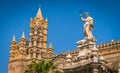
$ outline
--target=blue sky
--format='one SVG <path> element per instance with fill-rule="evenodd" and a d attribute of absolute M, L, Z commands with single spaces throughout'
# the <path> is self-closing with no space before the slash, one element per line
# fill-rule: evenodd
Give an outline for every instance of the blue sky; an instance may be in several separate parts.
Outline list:
<path fill-rule="evenodd" d="M 80 10 L 83 10 L 83 15 L 85 18 L 84 12 L 89 12 L 92 18 L 93 16 L 94 20 L 94 26 L 93 33 L 97 40 L 97 43 L 100 44 L 105 42 L 109 42 L 113 39 L 114 40 L 119 40 L 120 38 L 120 1 L 118 0 L 0 0 L 0 66 L 0 73 L 7 73 L 8 69 L 9 52 L 10 48 L 9 49 L 10 43 L 10 42 L 12 39 L 13 35 L 16 35 L 17 42 L 19 43 L 19 40 L 23 31 L 25 32 L 25 35 L 28 40 L 29 32 L 29 23 L 30 17 L 33 17 L 34 18 L 38 9 L 39 3 L 42 11 L 42 13 L 44 18 L 48 18 L 48 45 L 51 41 L 53 44 L 55 54 L 65 52 L 67 51 L 76 49 L 76 42 L 84 38 L 83 33 L 83 22 L 80 21 L 80 16 L 79 18 Z"/>

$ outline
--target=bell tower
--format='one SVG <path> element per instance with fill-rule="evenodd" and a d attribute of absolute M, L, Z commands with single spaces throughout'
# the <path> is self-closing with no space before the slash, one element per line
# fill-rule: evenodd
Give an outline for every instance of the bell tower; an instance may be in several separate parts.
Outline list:
<path fill-rule="evenodd" d="M 33 20 L 31 17 L 30 22 L 30 32 L 29 37 L 30 35 L 29 40 L 29 47 L 34 47 L 38 48 L 41 52 L 46 52 L 47 44 L 47 36 L 48 24 L 48 20 L 46 19 L 45 21 L 44 19 L 41 12 L 41 9 L 39 8 L 35 18 Z"/>
<path fill-rule="evenodd" d="M 42 54 L 44 54 L 42 53 L 47 54 L 47 36 L 48 24 L 48 20 L 43 18 L 42 13 L 40 8 L 39 8 L 35 17 L 34 18 L 30 18 L 30 29 L 29 38 L 29 42 L 28 49 L 29 59 L 40 60 L 42 59 Z"/>

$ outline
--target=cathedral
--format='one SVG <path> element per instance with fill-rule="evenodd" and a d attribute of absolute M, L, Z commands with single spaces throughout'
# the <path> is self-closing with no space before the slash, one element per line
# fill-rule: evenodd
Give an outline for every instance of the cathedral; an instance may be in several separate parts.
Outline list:
<path fill-rule="evenodd" d="M 114 73 L 120 73 L 120 68 L 119 70 L 120 64 L 120 40 L 116 41 L 113 41 L 106 43 L 98 45 L 96 45 L 96 40 L 94 36 L 93 38 L 92 32 L 87 30 L 89 27 L 92 28 L 93 28 L 92 22 L 92 18 L 90 18 L 88 13 L 86 14 L 87 18 L 85 19 L 82 18 L 80 14 L 80 16 L 83 21 L 84 21 L 87 19 L 91 20 L 91 23 L 85 22 L 84 26 L 85 38 L 76 42 L 77 46 L 75 50 L 74 51 L 70 51 L 60 54 L 54 55 L 53 50 L 54 52 L 53 46 L 52 48 L 52 43 L 50 43 L 48 49 L 47 46 L 47 39 L 48 33 L 47 35 L 48 29 L 48 18 L 44 19 L 42 15 L 41 9 L 39 8 L 35 17 L 34 18 L 30 18 L 30 30 L 28 42 L 25 36 L 24 32 L 22 33 L 19 44 L 16 41 L 15 36 L 13 36 L 13 38 L 10 44 L 10 52 L 8 68 L 8 73 L 25 73 L 23 72 L 27 69 L 27 65 L 28 65 L 33 61 L 38 61 L 36 62 L 43 60 L 48 61 L 52 60 L 58 67 L 59 70 L 64 73 L 111 73 L 108 69 L 115 68 L 117 72 Z M 90 25 L 88 28 L 88 26 L 90 23 Z"/>

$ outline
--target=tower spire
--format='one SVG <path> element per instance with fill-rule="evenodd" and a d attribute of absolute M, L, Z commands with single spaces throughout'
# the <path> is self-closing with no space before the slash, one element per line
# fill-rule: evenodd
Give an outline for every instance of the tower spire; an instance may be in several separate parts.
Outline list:
<path fill-rule="evenodd" d="M 42 20 L 43 19 L 42 14 L 40 7 L 39 6 L 38 11 L 36 15 L 36 18 L 40 18 Z"/>

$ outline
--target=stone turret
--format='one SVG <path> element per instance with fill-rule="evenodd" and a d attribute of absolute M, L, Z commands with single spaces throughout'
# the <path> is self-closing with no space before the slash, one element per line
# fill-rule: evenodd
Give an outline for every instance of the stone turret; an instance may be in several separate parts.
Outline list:
<path fill-rule="evenodd" d="M 26 39 L 23 31 L 21 38 L 20 37 L 19 49 L 19 54 L 20 52 L 19 57 L 20 58 L 24 58 L 26 54 Z"/>
<path fill-rule="evenodd" d="M 15 56 L 15 51 L 17 43 L 16 42 L 15 36 L 14 35 L 10 45 L 10 57 L 9 61 L 13 61 Z"/>

